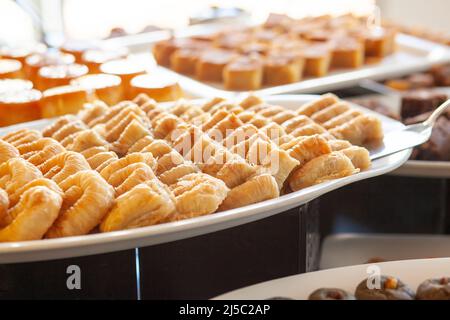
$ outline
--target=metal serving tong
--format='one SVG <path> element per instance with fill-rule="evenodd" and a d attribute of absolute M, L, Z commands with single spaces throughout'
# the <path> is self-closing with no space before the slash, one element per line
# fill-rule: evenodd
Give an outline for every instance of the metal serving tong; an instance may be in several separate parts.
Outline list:
<path fill-rule="evenodd" d="M 378 159 L 422 144 L 429 140 L 433 127 L 440 115 L 444 113 L 450 105 L 450 98 L 440 106 L 430 115 L 428 119 L 421 123 L 411 125 L 407 126 L 401 130 L 388 133 L 384 138 L 384 145 L 372 152 L 370 156 L 371 160 Z"/>

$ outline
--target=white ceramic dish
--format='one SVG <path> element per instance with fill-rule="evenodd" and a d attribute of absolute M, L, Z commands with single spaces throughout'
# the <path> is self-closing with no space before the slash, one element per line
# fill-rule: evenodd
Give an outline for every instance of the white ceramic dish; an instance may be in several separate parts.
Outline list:
<path fill-rule="evenodd" d="M 96 254 L 117 251 L 133 248 L 154 245 L 209 233 L 265 218 L 304 204 L 328 192 L 357 181 L 384 174 L 398 168 L 409 158 L 411 150 L 408 150 L 374 161 L 371 169 L 355 175 L 321 184 L 271 200 L 240 208 L 219 213 L 182 221 L 147 227 L 137 229 L 75 237 L 14 243 L 0 243 L 0 263 L 7 263 L 46 260 Z M 295 108 L 316 97 L 309 95 L 298 95 L 292 96 L 286 95 L 282 96 L 267 97 L 265 100 L 269 103 L 281 105 L 290 108 Z M 50 120 L 41 120 L 0 130 L 0 136 L 9 131 L 25 127 L 39 129 L 52 121 Z M 380 115 L 385 132 L 399 129 L 404 126 L 400 123 Z M 369 114 L 374 112 L 365 109 Z"/>
<path fill-rule="evenodd" d="M 441 63 L 450 62 L 450 51 L 447 47 L 428 41 L 407 35 L 399 34 L 397 38 L 398 52 L 384 59 L 379 63 L 366 65 L 361 68 L 353 70 L 337 70 L 324 77 L 307 79 L 296 83 L 265 88 L 255 91 L 255 94 L 267 96 L 285 93 L 317 93 L 354 86 L 364 79 L 382 80 L 388 78 L 401 76 L 413 72 L 425 70 L 436 64 Z M 163 67 L 157 67 L 163 72 L 179 78 L 179 81 L 185 92 L 193 97 L 207 97 L 220 96 L 229 98 L 243 93 L 225 90 L 221 84 L 213 83 L 204 83 L 180 74 Z"/>
<path fill-rule="evenodd" d="M 288 277 L 259 284 L 227 293 L 213 299 L 218 300 L 261 300 L 279 296 L 302 300 L 306 300 L 311 293 L 317 289 L 325 287 L 332 288 L 340 288 L 352 293 L 360 282 L 369 276 L 368 267 L 373 265 L 359 265 L 355 266 L 332 269 L 309 273 Z M 389 262 L 376 264 L 382 275 L 388 275 L 398 277 L 412 289 L 416 290 L 420 283 L 430 278 L 449 276 L 450 272 L 450 258 L 433 259 L 402 261 Z"/>
<path fill-rule="evenodd" d="M 450 257 L 450 237 L 441 235 L 421 235 L 373 234 L 338 234 L 327 237 L 323 242 L 320 265 L 320 269 L 326 269 L 363 264 L 373 258 L 382 258 L 387 261 L 434 258 L 441 258 Z"/>
<path fill-rule="evenodd" d="M 412 160 L 408 160 L 405 164 L 396 170 L 390 173 L 391 175 L 415 177 L 434 178 L 450 178 L 450 161 L 434 161 Z M 400 103 L 400 97 L 396 95 L 391 95 L 387 96 L 376 94 L 371 95 L 359 96 L 355 98 L 355 101 L 362 99 L 377 99 L 385 105 L 391 108 L 392 112 L 399 113 Z M 450 98 L 450 88 L 437 88 L 434 90 L 447 94 Z"/>

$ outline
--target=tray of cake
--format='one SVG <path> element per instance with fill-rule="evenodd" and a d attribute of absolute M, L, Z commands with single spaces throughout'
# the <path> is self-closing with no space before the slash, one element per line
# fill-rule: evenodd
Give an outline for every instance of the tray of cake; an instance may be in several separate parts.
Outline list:
<path fill-rule="evenodd" d="M 152 47 L 153 54 L 159 68 L 172 75 L 178 75 L 182 86 L 194 97 L 219 96 L 227 97 L 238 95 L 244 91 L 252 91 L 260 95 L 269 95 L 285 93 L 317 93 L 355 85 L 362 79 L 382 79 L 403 75 L 410 72 L 423 70 L 437 63 L 448 62 L 450 58 L 448 47 L 443 45 L 400 33 L 393 27 L 371 26 L 365 17 L 357 17 L 352 15 L 309 17 L 301 19 L 293 19 L 284 15 L 271 14 L 265 22 L 260 24 L 225 27 L 220 31 L 203 26 L 203 34 L 197 25 L 195 35 L 188 36 L 190 32 L 175 33 L 172 38 L 156 42 Z"/>
<path fill-rule="evenodd" d="M 429 70 L 399 78 L 389 79 L 381 83 L 365 80 L 362 86 L 368 89 L 383 94 L 371 94 L 351 99 L 355 102 L 406 124 L 411 124 L 423 121 L 433 110 L 450 97 L 450 65 L 436 65 Z M 397 175 L 423 177 L 450 178 L 450 113 L 448 112 L 439 118 L 429 142 L 419 147 L 415 148 L 411 157 L 404 165 L 393 173 Z"/>
<path fill-rule="evenodd" d="M 389 172 L 402 165 L 411 156 L 408 150 L 371 162 L 366 146 L 383 143 L 384 134 L 404 128 L 401 123 L 374 112 L 341 100 L 331 94 L 321 96 L 302 95 L 259 98 L 251 95 L 243 99 L 228 100 L 218 98 L 159 103 L 141 94 L 132 101 L 124 101 L 110 107 L 99 101 L 88 103 L 78 114 L 25 123 L 1 129 L 0 195 L 1 199 L 0 263 L 44 260 L 103 253 L 173 241 L 220 230 L 268 217 L 302 205 L 330 191 L 351 183 Z M 60 108 L 59 101 L 46 103 L 46 110 L 52 114 Z"/>

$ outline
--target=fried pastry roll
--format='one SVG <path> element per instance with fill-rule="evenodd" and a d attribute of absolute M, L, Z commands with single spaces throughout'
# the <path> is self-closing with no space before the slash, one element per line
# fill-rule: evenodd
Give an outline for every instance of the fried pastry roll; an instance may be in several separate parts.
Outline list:
<path fill-rule="evenodd" d="M 229 190 L 223 181 L 202 173 L 194 173 L 185 176 L 178 180 L 177 183 L 171 186 L 170 187 L 175 197 L 177 212 L 173 220 L 178 220 L 200 216 L 210 214 L 216 211 L 227 195 Z"/>
<path fill-rule="evenodd" d="M 33 165 L 27 161 L 21 158 L 13 158 L 0 165 L 0 188 L 6 191 L 10 195 L 15 193 L 19 189 L 23 186 L 32 181 L 36 179 L 42 178 L 42 173 Z"/>
<path fill-rule="evenodd" d="M 354 145 L 364 145 L 369 143 L 382 141 L 383 137 L 383 133 L 381 121 L 379 119 L 372 116 L 362 115 L 355 118 L 348 122 L 341 125 L 330 130 L 329 131 L 332 135 L 339 139 L 347 140 Z"/>
<path fill-rule="evenodd" d="M 136 186 L 129 191 L 123 194 L 116 199 L 111 210 L 101 224 L 99 229 L 103 232 L 115 231 L 119 230 L 136 228 L 158 224 L 169 219 L 175 213 L 175 205 L 173 196 L 168 188 L 156 179 L 153 179 Z"/>
<path fill-rule="evenodd" d="M 17 147 L 24 144 L 32 142 L 38 139 L 42 138 L 42 134 L 39 131 L 35 130 L 26 129 L 22 129 L 17 131 L 9 133 L 6 135 L 2 137 L 2 139 L 10 144 L 15 147 Z"/>
<path fill-rule="evenodd" d="M 88 233 L 101 223 L 113 204 L 114 200 L 114 190 L 97 172 L 90 170 L 85 170 L 72 175 L 60 183 L 60 186 L 64 192 L 64 199 L 60 215 L 46 234 L 46 238 L 52 238 L 83 235 Z"/>
<path fill-rule="evenodd" d="M 65 151 L 54 156 L 48 160 L 38 167 L 41 171 L 45 178 L 51 179 L 57 183 L 58 185 L 64 180 L 80 171 L 87 170 L 91 169 L 86 159 L 80 154 L 75 152 L 69 151 Z"/>
<path fill-rule="evenodd" d="M 297 114 L 302 115 L 304 115 L 309 117 L 313 115 L 315 113 L 338 102 L 339 102 L 339 98 L 333 94 L 329 93 L 328 94 L 322 95 L 320 98 L 310 102 L 302 106 L 297 110 Z"/>
<path fill-rule="evenodd" d="M 157 167 L 157 163 L 155 159 L 151 153 L 147 152 L 148 153 L 133 153 L 129 154 L 123 158 L 117 160 L 113 162 L 104 168 L 100 173 L 103 178 L 108 181 L 113 174 L 119 170 L 124 168 L 132 164 L 137 163 L 143 163 L 147 165 L 154 171 L 155 171 Z"/>
<path fill-rule="evenodd" d="M 226 198 L 219 208 L 219 211 L 223 211 L 232 209 L 252 204 L 271 199 L 279 197 L 279 187 L 274 177 L 268 174 L 263 174 L 254 177 L 242 184 L 234 188 L 229 191 Z"/>
<path fill-rule="evenodd" d="M 12 220 L 7 226 L 0 230 L 0 242 L 8 242 L 19 241 L 36 240 L 41 239 L 57 218 L 61 208 L 62 202 L 62 198 L 60 194 L 52 190 L 42 186 L 38 186 L 29 189 L 23 193 L 18 204 L 9 210 L 9 214 Z"/>
<path fill-rule="evenodd" d="M 36 166 L 38 166 L 42 164 L 54 156 L 58 154 L 66 151 L 64 147 L 57 141 L 51 138 L 42 138 L 35 141 L 19 146 L 18 149 L 20 156 Z"/>
<path fill-rule="evenodd" d="M 289 186 L 294 192 L 317 184 L 351 175 L 359 171 L 353 165 L 350 159 L 341 152 L 333 152 L 331 153 L 320 156 L 313 159 L 301 167 L 290 176 L 289 181 Z"/>
<path fill-rule="evenodd" d="M 19 151 L 13 146 L 9 143 L 0 139 L 0 165 L 4 163 L 13 158 L 19 157 L 20 155 Z"/>

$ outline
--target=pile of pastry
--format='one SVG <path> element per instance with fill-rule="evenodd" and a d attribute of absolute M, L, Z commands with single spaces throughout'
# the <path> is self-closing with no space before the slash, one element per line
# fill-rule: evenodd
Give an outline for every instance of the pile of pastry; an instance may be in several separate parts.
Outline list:
<path fill-rule="evenodd" d="M 175 38 L 156 43 L 153 48 L 153 54 L 158 64 L 170 68 L 179 73 L 192 76 L 201 81 L 222 83 L 227 90 L 255 90 L 265 86 L 274 86 L 297 82 L 304 77 L 320 77 L 335 69 L 353 69 L 362 67 L 369 59 L 379 59 L 392 54 L 395 50 L 396 29 L 388 27 L 370 26 L 367 17 L 357 17 L 350 14 L 335 17 L 329 16 L 310 17 L 297 20 L 284 15 L 271 14 L 264 24 L 254 27 L 238 27 L 209 35 L 195 36 L 188 38 Z"/>
<path fill-rule="evenodd" d="M 276 198 L 283 194 L 331 180 L 348 176 L 370 167 L 369 151 L 361 146 L 382 141 L 383 136 L 380 119 L 365 114 L 330 93 L 293 110 L 269 104 L 252 95 L 239 102 L 227 101 L 218 97 L 203 103 L 182 100 L 167 105 L 159 104 L 145 95 L 140 95 L 133 101 L 124 101 L 111 107 L 100 101 L 88 105 L 76 115 L 63 116 L 41 131 L 24 129 L 9 133 L 0 138 L 0 241 L 17 241 L 72 236 L 134 228 L 206 215 Z"/>

